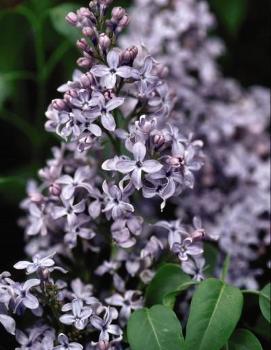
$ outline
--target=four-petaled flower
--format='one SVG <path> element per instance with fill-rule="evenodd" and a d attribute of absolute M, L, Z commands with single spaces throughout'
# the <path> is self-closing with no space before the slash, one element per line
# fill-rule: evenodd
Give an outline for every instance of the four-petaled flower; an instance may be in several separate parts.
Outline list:
<path fill-rule="evenodd" d="M 134 160 L 119 160 L 116 164 L 116 170 L 124 174 L 131 173 L 131 180 L 136 189 L 139 190 L 142 186 L 142 172 L 150 174 L 156 173 L 162 169 L 163 165 L 156 160 L 144 160 L 146 155 L 146 149 L 145 145 L 141 142 L 136 142 L 133 147 L 132 152 L 134 156 Z"/>
<path fill-rule="evenodd" d="M 86 306 L 83 305 L 83 301 L 79 299 L 75 299 L 70 303 L 66 304 L 62 307 L 62 311 L 65 312 L 71 311 L 71 313 L 69 313 L 62 315 L 59 319 L 63 324 L 70 325 L 74 325 L 76 329 L 81 330 L 83 330 L 87 325 L 89 321 L 89 318 L 92 314 L 92 310 L 90 307 Z"/>
<path fill-rule="evenodd" d="M 118 77 L 126 79 L 136 75 L 135 74 L 136 70 L 128 66 L 119 66 L 120 61 L 120 57 L 119 53 L 115 50 L 111 50 L 107 55 L 107 62 L 108 66 L 104 65 L 97 65 L 92 68 L 91 71 L 94 75 L 101 78 L 101 84 L 105 86 L 108 89 L 113 89 L 115 86 L 117 81 L 117 77 Z"/>

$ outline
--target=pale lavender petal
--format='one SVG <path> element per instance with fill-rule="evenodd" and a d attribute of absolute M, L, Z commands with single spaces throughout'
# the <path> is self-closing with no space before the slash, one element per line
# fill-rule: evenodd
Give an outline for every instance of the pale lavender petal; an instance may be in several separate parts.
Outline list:
<path fill-rule="evenodd" d="M 130 172 L 134 170 L 136 166 L 135 161 L 127 160 L 121 160 L 116 163 L 116 170 L 124 174 L 130 173 Z"/>
<path fill-rule="evenodd" d="M 102 124 L 106 130 L 110 131 L 114 131 L 116 127 L 116 125 L 115 121 L 113 117 L 110 113 L 104 113 L 106 114 L 102 114 L 101 121 Z"/>
<path fill-rule="evenodd" d="M 111 111 L 117 108 L 123 104 L 124 102 L 124 98 L 114 98 L 110 100 L 106 105 L 106 107 L 107 111 Z"/>
<path fill-rule="evenodd" d="M 138 191 L 142 186 L 141 176 L 142 174 L 142 170 L 138 168 L 137 168 L 132 172 L 131 177 L 131 179 L 133 184 Z"/>
<path fill-rule="evenodd" d="M 134 157 L 137 161 L 141 161 L 141 163 L 144 159 L 146 154 L 146 149 L 145 145 L 141 142 L 137 142 L 133 147 L 133 151 Z"/>
<path fill-rule="evenodd" d="M 117 69 L 117 75 L 118 75 L 123 78 L 129 78 L 133 76 L 133 69 L 131 67 L 127 66 L 122 66 Z"/>
<path fill-rule="evenodd" d="M 144 162 L 142 168 L 143 171 L 147 173 L 154 173 L 158 172 L 162 169 L 163 165 L 162 164 L 155 160 L 147 160 L 145 161 Z"/>
<path fill-rule="evenodd" d="M 107 62 L 110 68 L 113 69 L 117 69 L 117 68 L 119 64 L 119 54 L 115 51 L 117 50 L 112 50 L 108 53 L 107 58 Z"/>
<path fill-rule="evenodd" d="M 16 324 L 14 319 L 8 315 L 0 314 L 0 323 L 3 325 L 7 332 L 9 332 L 11 334 L 15 335 Z"/>
<path fill-rule="evenodd" d="M 107 66 L 103 65 L 98 65 L 94 66 L 91 70 L 91 71 L 94 75 L 99 77 L 103 77 L 108 74 L 109 74 L 110 70 Z"/>

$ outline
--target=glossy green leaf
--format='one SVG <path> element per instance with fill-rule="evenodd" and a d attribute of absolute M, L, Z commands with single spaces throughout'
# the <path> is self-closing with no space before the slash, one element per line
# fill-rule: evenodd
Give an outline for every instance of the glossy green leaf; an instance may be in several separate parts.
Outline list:
<path fill-rule="evenodd" d="M 241 315 L 243 304 L 243 296 L 240 290 L 234 287 L 230 286 L 219 280 L 211 278 L 206 280 L 200 284 L 195 293 L 192 300 L 186 332 L 185 346 L 185 350 L 220 350 L 230 337 Z"/>
<path fill-rule="evenodd" d="M 262 313 L 266 320 L 270 323 L 271 321 L 271 310 L 270 305 L 271 289 L 271 285 L 269 282 L 261 291 L 261 293 L 259 297 L 259 305 Z"/>
<path fill-rule="evenodd" d="M 168 294 L 183 290 L 190 286 L 191 278 L 182 271 L 179 265 L 173 264 L 165 264 L 159 269 L 149 285 L 147 289 L 146 296 L 146 305 L 162 304 L 165 298 Z M 175 297 L 176 296 L 172 295 L 171 304 L 175 302 Z M 169 304 L 169 300 L 167 300 L 167 304 Z"/>
<path fill-rule="evenodd" d="M 206 263 L 206 268 L 204 271 L 204 275 L 207 277 L 213 277 L 214 275 L 214 271 L 217 264 L 218 251 L 216 247 L 213 245 L 209 243 L 205 243 L 204 246 L 204 256 Z"/>
<path fill-rule="evenodd" d="M 209 0 L 212 6 L 218 17 L 229 33 L 234 34 L 238 31 L 242 24 L 246 14 L 247 8 L 247 0 Z"/>
<path fill-rule="evenodd" d="M 184 342 L 181 330 L 181 325 L 174 312 L 167 307 L 160 305 L 156 305 L 149 309 L 145 308 L 134 312 L 128 322 L 128 341 L 132 350 L 141 350 L 145 349 L 152 350 L 182 350 L 184 347 Z"/>
<path fill-rule="evenodd" d="M 259 341 L 255 335 L 251 332 L 245 329 L 237 329 L 233 334 L 230 339 L 228 343 L 228 350 L 262 350 L 262 347 Z"/>
<path fill-rule="evenodd" d="M 50 16 L 54 29 L 60 34 L 64 36 L 71 41 L 74 42 L 80 37 L 80 35 L 79 31 L 75 28 L 68 24 L 65 18 L 68 13 L 77 9 L 78 9 L 78 4 L 72 3 L 65 3 L 55 7 L 50 10 Z"/>

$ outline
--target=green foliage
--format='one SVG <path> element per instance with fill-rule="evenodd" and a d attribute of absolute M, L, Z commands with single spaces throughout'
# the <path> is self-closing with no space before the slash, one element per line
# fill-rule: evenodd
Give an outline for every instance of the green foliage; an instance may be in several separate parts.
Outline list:
<path fill-rule="evenodd" d="M 146 294 L 146 305 L 162 304 L 165 302 L 167 305 L 173 307 L 175 300 L 177 294 L 186 289 L 194 283 L 189 276 L 182 271 L 179 265 L 173 264 L 166 264 L 160 268 L 154 277 L 147 289 Z"/>
<path fill-rule="evenodd" d="M 271 321 L 271 310 L 270 306 L 271 288 L 271 284 L 269 283 L 261 290 L 259 298 L 259 305 L 262 313 L 266 320 L 270 323 Z"/>
<path fill-rule="evenodd" d="M 247 4 L 248 6 L 247 0 L 210 0 L 210 3 L 218 17 L 228 32 L 233 35 L 237 34 L 237 33 L 241 26 L 245 18 L 247 9 Z"/>
<path fill-rule="evenodd" d="M 80 38 L 80 34 L 78 30 L 70 25 L 66 22 L 65 18 L 67 14 L 68 13 L 77 9 L 78 8 L 78 4 L 74 3 L 65 3 L 55 7 L 50 10 L 50 16 L 52 24 L 55 30 L 60 34 L 64 36 L 73 43 L 77 41 L 76 40 Z"/>
<path fill-rule="evenodd" d="M 228 350 L 262 350 L 262 347 L 259 341 L 254 334 L 249 331 L 245 329 L 237 329 L 233 334 L 230 339 L 228 343 Z"/>
<path fill-rule="evenodd" d="M 182 350 L 184 342 L 179 321 L 173 311 L 166 307 L 161 305 L 156 305 L 149 309 L 145 308 L 134 312 L 131 317 L 128 323 L 128 340 L 132 350 L 141 350 L 145 349 L 152 350 Z"/>
<path fill-rule="evenodd" d="M 205 243 L 204 246 L 204 257 L 206 261 L 206 269 L 204 270 L 204 274 L 206 277 L 210 277 L 214 275 L 214 271 L 216 266 L 217 266 L 218 250 L 215 246 L 209 243 Z"/>
<path fill-rule="evenodd" d="M 243 304 L 243 297 L 241 291 L 234 287 L 230 286 L 219 280 L 213 279 L 208 279 L 200 284 L 195 293 L 192 300 L 190 312 L 186 331 L 185 350 L 211 350 L 220 350 L 232 333 L 240 317 Z"/>

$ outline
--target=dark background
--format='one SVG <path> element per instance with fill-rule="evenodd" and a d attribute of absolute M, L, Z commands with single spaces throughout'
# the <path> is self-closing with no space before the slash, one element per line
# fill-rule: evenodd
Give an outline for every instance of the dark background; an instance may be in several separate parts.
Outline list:
<path fill-rule="evenodd" d="M 50 147 L 58 142 L 54 137 L 44 132 L 43 125 L 45 120 L 44 112 L 51 99 L 57 97 L 56 88 L 64 82 L 69 79 L 74 68 L 77 53 L 73 46 L 69 32 L 60 20 L 67 7 L 54 8 L 65 1 L 43 0 L 22 1 L 10 0 L 0 0 L 0 124 L 1 128 L 0 145 L 0 214 L 1 239 L 0 244 L 0 271 L 11 270 L 14 263 L 23 257 L 23 233 L 17 224 L 18 219 L 22 213 L 19 209 L 19 202 L 24 197 L 26 178 L 35 177 L 37 169 L 42 166 L 50 154 Z M 244 86 L 257 85 L 270 86 L 270 2 L 266 0 L 210 0 L 211 7 L 218 17 L 218 23 L 217 34 L 226 41 L 227 54 L 220 60 L 224 73 L 239 80 Z M 10 337 L 5 335 L 0 326 L 0 349 L 14 349 Z M 132 1 L 115 1 L 116 5 L 124 4 L 129 5 Z M 87 1 L 72 1 L 78 5 L 86 5 Z M 29 8 L 34 16 L 29 15 Z"/>

